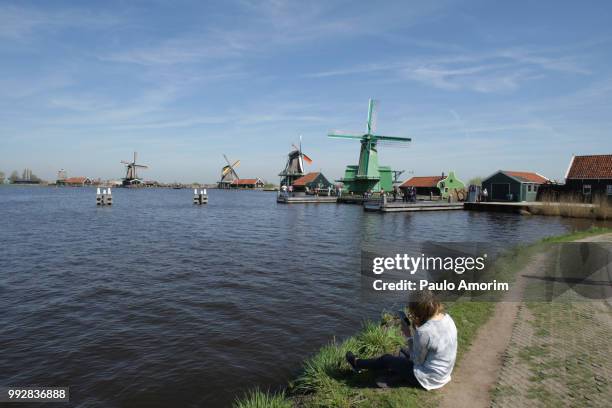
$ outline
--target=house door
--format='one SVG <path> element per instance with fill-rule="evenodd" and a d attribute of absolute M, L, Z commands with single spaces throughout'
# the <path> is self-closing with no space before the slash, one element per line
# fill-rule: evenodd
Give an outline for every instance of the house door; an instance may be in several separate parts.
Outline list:
<path fill-rule="evenodd" d="M 507 200 L 510 192 L 510 184 L 506 183 L 493 183 L 491 187 L 492 190 L 491 195 L 492 200 Z"/>

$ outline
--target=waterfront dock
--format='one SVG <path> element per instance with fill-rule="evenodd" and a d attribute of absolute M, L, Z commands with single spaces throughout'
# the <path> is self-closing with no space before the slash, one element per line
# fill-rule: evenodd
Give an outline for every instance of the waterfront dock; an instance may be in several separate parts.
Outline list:
<path fill-rule="evenodd" d="M 463 210 L 464 206 L 462 202 L 453 202 L 449 203 L 445 201 L 425 201 L 409 202 L 374 199 L 375 200 L 368 200 L 364 202 L 364 210 L 368 211 L 385 212 L 404 212 L 427 211 L 438 211 L 459 210 Z"/>
<path fill-rule="evenodd" d="M 277 197 L 277 203 L 290 204 L 320 203 L 337 203 L 337 197 L 333 195 L 331 196 L 320 196 L 301 194 L 290 195 L 281 193 Z"/>
<path fill-rule="evenodd" d="M 337 201 L 338 203 L 347 204 L 358 204 L 360 205 L 367 201 L 363 196 L 359 195 L 352 195 L 344 194 L 340 197 L 338 197 Z"/>

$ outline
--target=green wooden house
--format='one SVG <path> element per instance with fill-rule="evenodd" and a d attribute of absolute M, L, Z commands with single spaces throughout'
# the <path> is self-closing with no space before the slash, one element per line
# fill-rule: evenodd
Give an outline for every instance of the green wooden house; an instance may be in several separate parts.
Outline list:
<path fill-rule="evenodd" d="M 527 201 L 536 201 L 537 192 L 540 185 L 549 182 L 547 178 L 539 174 L 532 172 L 514 171 L 500 170 L 482 181 L 482 191 L 487 191 L 487 201 L 512 201 L 516 202 Z"/>

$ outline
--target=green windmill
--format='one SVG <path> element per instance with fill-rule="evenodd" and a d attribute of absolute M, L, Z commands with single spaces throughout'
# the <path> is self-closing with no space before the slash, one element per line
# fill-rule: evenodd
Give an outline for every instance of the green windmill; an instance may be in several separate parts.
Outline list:
<path fill-rule="evenodd" d="M 380 166 L 378 162 L 378 156 L 377 145 L 379 142 L 393 144 L 397 146 L 405 145 L 411 141 L 411 138 L 378 135 L 374 134 L 375 130 L 375 118 L 377 101 L 370 99 L 369 102 L 367 126 L 366 133 L 362 135 L 351 135 L 334 133 L 327 135 L 332 138 L 357 139 L 361 140 L 361 147 L 358 165 L 348 165 L 346 168 L 344 178 L 340 180 L 344 185 L 344 191 L 361 194 L 369 190 L 377 192 L 383 189 L 388 192 L 393 189 L 393 172 L 389 166 Z"/>

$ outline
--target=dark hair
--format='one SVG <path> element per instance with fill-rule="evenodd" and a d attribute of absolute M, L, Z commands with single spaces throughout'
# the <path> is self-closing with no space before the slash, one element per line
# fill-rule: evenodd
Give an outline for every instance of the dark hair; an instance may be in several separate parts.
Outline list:
<path fill-rule="evenodd" d="M 442 313 L 444 309 L 443 306 L 431 290 L 427 290 L 417 291 L 408 304 L 408 309 L 417 326 L 421 325 L 438 313 Z"/>

